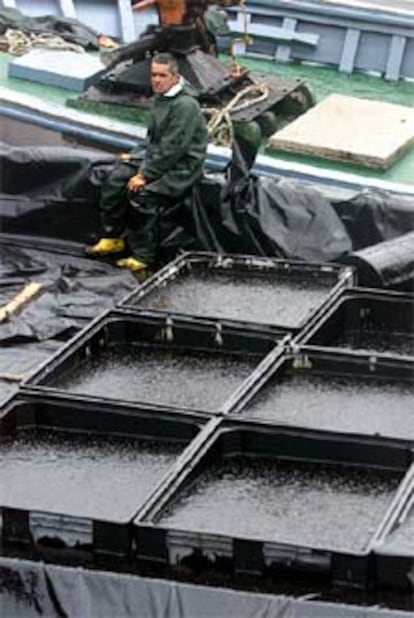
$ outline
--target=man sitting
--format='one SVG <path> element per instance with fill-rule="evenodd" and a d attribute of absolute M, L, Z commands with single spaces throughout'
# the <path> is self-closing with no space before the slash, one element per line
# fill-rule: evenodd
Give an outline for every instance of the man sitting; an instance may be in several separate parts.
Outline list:
<path fill-rule="evenodd" d="M 164 53 L 153 56 L 151 63 L 151 82 L 154 95 L 154 102 L 149 118 L 145 148 L 137 148 L 126 155 L 122 155 L 102 188 L 100 207 L 101 218 L 104 235 L 96 244 L 87 248 L 87 253 L 96 256 L 104 256 L 120 253 L 130 254 L 117 260 L 117 265 L 135 272 L 156 266 L 159 241 L 159 219 L 165 211 L 187 193 L 198 179 L 202 177 L 208 142 L 208 136 L 205 118 L 193 90 L 179 74 L 177 62 L 172 55 Z"/>

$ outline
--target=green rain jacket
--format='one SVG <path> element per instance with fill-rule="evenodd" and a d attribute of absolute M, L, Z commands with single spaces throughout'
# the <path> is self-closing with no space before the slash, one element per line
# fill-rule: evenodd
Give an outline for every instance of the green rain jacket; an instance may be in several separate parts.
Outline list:
<path fill-rule="evenodd" d="M 139 169 L 149 181 L 145 190 L 172 197 L 179 197 L 191 187 L 202 175 L 208 141 L 206 122 L 196 97 L 196 93 L 186 82 L 182 89 L 174 96 L 155 95 L 154 104 L 148 121 L 147 142 L 144 159 Z"/>

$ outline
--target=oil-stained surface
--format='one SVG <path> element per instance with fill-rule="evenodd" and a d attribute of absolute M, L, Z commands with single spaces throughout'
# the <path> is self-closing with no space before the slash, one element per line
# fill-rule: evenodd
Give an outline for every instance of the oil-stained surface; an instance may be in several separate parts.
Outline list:
<path fill-rule="evenodd" d="M 179 353 L 172 350 L 153 349 L 149 350 L 139 349 L 135 350 L 130 346 L 117 346 L 88 361 L 81 363 L 64 375 L 54 385 L 69 392 L 127 401 L 136 401 L 204 411 L 216 411 L 258 364 L 258 360 L 211 353 Z"/>
<path fill-rule="evenodd" d="M 400 478 L 394 473 L 330 467 L 307 463 L 260 460 L 250 461 L 240 457 L 218 463 L 199 477 L 194 485 L 184 490 L 178 500 L 161 517 L 160 522 L 162 526 L 207 533 L 218 533 L 232 536 L 339 550 L 362 551 L 374 533 L 398 486 Z"/>
<path fill-rule="evenodd" d="M 412 333 L 400 333 L 389 330 L 371 332 L 370 330 L 347 331 L 343 336 L 342 334 L 332 340 L 330 344 L 338 347 L 350 349 L 357 349 L 365 352 L 387 354 L 410 356 L 414 356 L 414 338 Z"/>
<path fill-rule="evenodd" d="M 150 293 L 139 301 L 140 306 L 153 309 L 209 317 L 292 327 L 299 327 L 324 301 L 334 283 L 310 278 L 294 279 L 276 275 L 249 275 L 237 272 L 229 273 L 200 270 L 194 273 L 185 273 L 172 280 L 162 287 Z"/>
<path fill-rule="evenodd" d="M 0 504 L 9 507 L 61 513 L 74 516 L 91 517 L 113 521 L 125 521 L 133 517 L 137 509 L 176 459 L 183 447 L 159 442 L 69 438 L 48 435 L 44 436 L 22 436 L 14 441 L 2 443 L 0 453 L 0 468 L 3 481 L 0 485 Z"/>
<path fill-rule="evenodd" d="M 270 383 L 243 409 L 242 416 L 255 418 L 278 423 L 322 429 L 371 435 L 375 434 L 397 438 L 414 439 L 413 404 L 414 388 L 409 383 L 374 380 L 367 380 L 350 377 L 340 377 L 329 375 L 297 375 L 283 377 L 277 382 Z"/>

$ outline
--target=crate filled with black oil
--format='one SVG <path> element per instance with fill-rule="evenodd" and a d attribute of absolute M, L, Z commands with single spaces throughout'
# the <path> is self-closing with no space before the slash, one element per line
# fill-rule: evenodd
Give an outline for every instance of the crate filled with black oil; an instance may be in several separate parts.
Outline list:
<path fill-rule="evenodd" d="M 67 515 L 113 521 L 126 521 L 132 518 L 147 495 L 151 492 L 182 450 L 177 444 L 161 444 L 156 442 L 121 439 L 88 438 L 48 433 L 40 435 L 26 434 L 11 441 L 3 442 L 0 455 L 2 472 L 7 480 L 0 503 L 9 508 L 62 513 Z"/>
<path fill-rule="evenodd" d="M 87 546 L 94 549 L 96 544 L 94 537 L 96 522 L 101 522 L 101 530 L 108 523 L 122 527 L 127 525 L 148 497 L 176 463 L 178 459 L 202 428 L 196 419 L 173 419 L 155 414 L 138 414 L 126 409 L 102 418 L 102 410 L 81 403 L 55 402 L 35 397 L 12 402 L 1 420 L 0 463 L 4 482 L 0 490 L 0 505 L 4 519 L 3 541 L 14 540 L 14 532 L 24 518 L 27 528 L 21 532 L 21 541 L 44 543 L 57 538 L 61 546 Z M 113 540 L 107 530 L 99 545 L 114 543 L 114 550 L 122 554 L 121 543 Z"/>
<path fill-rule="evenodd" d="M 306 346 L 280 359 L 272 369 L 272 373 L 233 407 L 230 413 L 239 417 L 272 424 L 303 427 L 321 430 L 383 437 L 414 442 L 413 402 L 414 394 L 414 362 L 400 358 L 381 358 L 362 353 L 335 352 Z"/>
<path fill-rule="evenodd" d="M 353 288 L 345 291 L 314 326 L 300 341 L 309 345 L 335 347 L 352 350 L 361 350 L 375 354 L 382 354 L 414 357 L 414 295 L 388 291 Z"/>
<path fill-rule="evenodd" d="M 394 448 L 384 444 L 378 451 L 378 445 L 366 443 L 362 449 L 351 448 L 348 457 L 342 460 L 336 441 L 323 434 L 311 438 L 303 432 L 258 429 L 254 424 L 245 429 L 225 422 L 213 444 L 201 453 L 181 485 L 142 519 L 135 520 L 139 554 L 140 536 L 148 554 L 148 546 L 144 539 L 146 521 L 164 531 L 170 563 L 190 562 L 200 552 L 213 563 L 221 557 L 233 561 L 236 569 L 239 560 L 247 571 L 279 564 L 329 572 L 334 564 L 341 570 L 340 561 L 346 557 L 355 556 L 355 579 L 368 567 L 367 559 L 374 534 L 393 505 L 408 469 L 409 453 L 406 447 Z M 379 455 L 377 463 L 371 463 Z"/>
<path fill-rule="evenodd" d="M 121 310 L 104 316 L 86 329 L 61 352 L 56 355 L 36 374 L 26 382 L 25 387 L 35 388 L 39 391 L 66 397 L 102 399 L 113 404 L 124 402 L 157 409 L 192 411 L 209 414 L 218 412 L 226 401 L 254 371 L 260 362 L 279 342 L 274 335 L 252 333 L 221 326 L 215 323 L 190 319 L 174 320 L 160 316 L 147 316 L 125 313 Z"/>
<path fill-rule="evenodd" d="M 333 264 L 309 263 L 258 257 L 221 255 L 204 253 L 189 253 L 180 257 L 151 278 L 121 302 L 122 305 L 151 311 L 182 315 L 189 315 L 242 324 L 248 327 L 277 327 L 292 330 L 298 330 L 311 319 L 336 294 L 353 283 L 353 273 L 351 269 Z"/>

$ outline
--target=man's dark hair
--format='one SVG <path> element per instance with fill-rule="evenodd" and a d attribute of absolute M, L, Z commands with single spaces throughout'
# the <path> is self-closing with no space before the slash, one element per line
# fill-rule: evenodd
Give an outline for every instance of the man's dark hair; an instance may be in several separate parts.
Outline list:
<path fill-rule="evenodd" d="M 176 59 L 172 54 L 166 52 L 164 53 L 158 53 L 153 56 L 151 60 L 156 63 L 168 65 L 170 71 L 173 76 L 179 74 L 179 68 L 178 63 Z"/>

